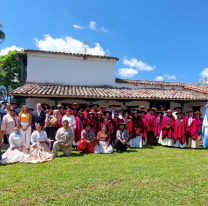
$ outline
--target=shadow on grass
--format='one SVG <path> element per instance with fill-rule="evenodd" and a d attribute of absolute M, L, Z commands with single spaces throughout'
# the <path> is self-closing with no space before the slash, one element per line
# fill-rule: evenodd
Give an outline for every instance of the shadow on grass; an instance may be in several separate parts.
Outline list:
<path fill-rule="evenodd" d="M 71 153 L 71 155 L 68 155 L 62 154 L 55 158 L 71 157 L 76 157 L 85 156 L 83 154 L 79 153 Z"/>

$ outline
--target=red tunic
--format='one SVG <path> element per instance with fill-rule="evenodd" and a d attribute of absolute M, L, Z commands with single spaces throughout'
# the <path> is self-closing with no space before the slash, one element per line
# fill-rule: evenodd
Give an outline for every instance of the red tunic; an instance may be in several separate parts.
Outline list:
<path fill-rule="evenodd" d="M 176 119 L 175 121 L 175 125 L 173 139 L 173 143 L 175 143 L 177 139 L 179 139 L 181 144 L 184 144 L 186 140 L 186 134 L 185 123 L 185 119 L 181 118 L 182 119 Z"/>
<path fill-rule="evenodd" d="M 109 119 L 105 118 L 104 119 L 101 125 L 102 127 L 104 124 L 107 128 L 107 130 L 110 134 L 113 133 L 112 119 L 110 117 Z"/>
<path fill-rule="evenodd" d="M 83 113 L 85 118 L 87 118 L 87 114 L 91 111 L 84 111 Z"/>
<path fill-rule="evenodd" d="M 154 122 L 154 135 L 156 136 L 160 135 L 161 130 L 162 122 L 163 117 L 160 117 L 160 120 L 159 117 L 157 117 Z"/>
<path fill-rule="evenodd" d="M 150 132 L 154 132 L 154 126 L 155 116 L 153 113 L 152 118 L 152 123 L 150 120 L 151 115 L 149 113 L 145 115 L 146 118 L 148 123 L 147 132 L 150 131 Z"/>
<path fill-rule="evenodd" d="M 192 116 L 192 121 L 190 127 L 188 123 L 189 123 L 189 118 L 191 117 L 186 117 L 185 120 L 185 124 L 186 132 L 188 133 L 188 137 L 190 137 L 194 140 L 196 140 L 198 136 L 198 130 L 199 132 L 198 126 L 200 123 L 199 124 L 199 120 L 198 118 L 194 116 L 193 118 Z"/>
<path fill-rule="evenodd" d="M 168 116 L 164 116 L 166 117 L 163 117 L 162 124 L 162 128 L 161 126 L 162 132 L 162 139 L 165 139 L 166 137 L 171 138 L 173 138 L 175 123 L 175 119 L 172 115 L 169 119 Z M 170 128 L 168 129 L 165 127 L 169 126 Z M 167 120 L 170 119 L 170 121 Z"/>
<path fill-rule="evenodd" d="M 142 133 L 142 138 L 145 139 L 145 136 L 147 132 L 148 122 L 147 118 L 145 117 L 142 118 L 144 125 Z"/>
<path fill-rule="evenodd" d="M 131 120 L 130 124 L 131 128 L 130 129 L 129 138 L 128 140 L 135 138 L 137 136 L 142 134 L 142 131 L 144 127 L 144 124 L 142 119 L 140 115 L 138 115 L 136 119 L 134 116 Z"/>
<path fill-rule="evenodd" d="M 79 141 L 81 138 L 81 133 L 83 129 L 84 131 L 84 129 L 83 125 L 87 123 L 88 123 L 87 119 L 83 117 L 84 118 L 77 117 L 75 118 L 76 124 L 76 126 L 74 138 L 75 142 Z"/>
<path fill-rule="evenodd" d="M 129 134 L 131 130 L 131 118 L 126 119 L 124 118 L 123 117 L 123 121 L 126 125 L 125 130 L 126 128 Z"/>

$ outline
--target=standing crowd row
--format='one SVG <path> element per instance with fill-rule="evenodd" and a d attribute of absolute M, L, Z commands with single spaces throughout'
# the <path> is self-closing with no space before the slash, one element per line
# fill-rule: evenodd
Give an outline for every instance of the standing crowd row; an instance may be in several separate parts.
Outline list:
<path fill-rule="evenodd" d="M 2 156 L 1 164 L 5 164 L 17 162 L 34 163 L 52 160 L 54 157 L 58 156 L 58 150 L 62 150 L 65 155 L 70 155 L 73 147 L 84 155 L 85 152 L 96 153 L 113 153 L 114 149 L 117 151 L 126 151 L 128 147 L 141 148 L 148 143 L 150 144 L 184 148 L 187 146 L 191 148 L 195 148 L 199 147 L 199 140 L 201 140 L 201 131 L 203 119 L 201 118 L 202 114 L 199 112 L 191 110 L 187 111 L 187 118 L 180 107 L 176 107 L 174 113 L 169 109 L 165 112 L 165 108 L 162 104 L 159 108 L 150 108 L 145 111 L 145 107 L 141 105 L 140 110 L 132 108 L 129 109 L 125 106 L 121 106 L 119 111 L 116 110 L 116 105 L 112 104 L 108 107 L 104 105 L 99 108 L 99 104 L 87 105 L 82 109 L 78 104 L 66 105 L 59 105 L 50 107 L 48 104 L 42 104 L 38 103 L 35 110 L 24 105 L 20 109 L 16 103 L 3 102 L 4 106 L 0 109 L 1 122 L 0 145 L 3 139 L 4 144 L 10 145 L 8 149 Z"/>

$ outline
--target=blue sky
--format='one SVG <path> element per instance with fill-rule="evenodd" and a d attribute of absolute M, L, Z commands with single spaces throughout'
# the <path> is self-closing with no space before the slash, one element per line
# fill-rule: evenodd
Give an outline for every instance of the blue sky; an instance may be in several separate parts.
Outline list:
<path fill-rule="evenodd" d="M 156 1 L 144 0 L 107 0 L 103 1 L 97 0 L 78 0 L 74 1 L 68 0 L 43 0 L 30 1 L 22 0 L 1 1 L 0 14 L 0 20 L 3 25 L 3 30 L 6 34 L 6 39 L 4 43 L 0 45 L 0 54 L 4 54 L 10 47 L 14 48 L 54 50 L 77 52 L 82 52 L 82 42 L 85 40 L 89 41 L 89 47 L 88 52 L 94 54 L 115 56 L 120 59 L 116 65 L 116 77 L 123 78 L 150 80 L 158 80 L 184 82 L 198 82 L 202 75 L 208 75 L 208 1 L 182 0 L 162 0 Z"/>

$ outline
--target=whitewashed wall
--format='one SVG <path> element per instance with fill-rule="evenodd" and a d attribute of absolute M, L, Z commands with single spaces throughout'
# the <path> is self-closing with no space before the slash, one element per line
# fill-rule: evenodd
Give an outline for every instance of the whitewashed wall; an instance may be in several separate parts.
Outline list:
<path fill-rule="evenodd" d="M 79 57 L 66 55 L 42 54 L 36 54 L 32 53 L 28 54 L 27 63 L 27 82 L 34 83 L 44 83 L 66 85 L 80 85 L 78 86 L 87 85 L 92 85 L 97 86 L 109 84 L 115 82 L 115 76 L 116 60 L 110 59 L 93 58 L 83 59 L 83 57 Z"/>

